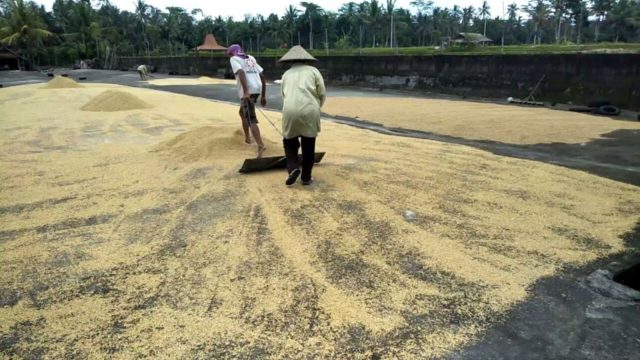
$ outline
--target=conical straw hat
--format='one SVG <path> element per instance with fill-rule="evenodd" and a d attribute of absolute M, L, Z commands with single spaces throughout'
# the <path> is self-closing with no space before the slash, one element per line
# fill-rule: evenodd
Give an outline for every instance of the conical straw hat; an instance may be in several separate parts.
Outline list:
<path fill-rule="evenodd" d="M 296 45 L 289 50 L 279 61 L 281 62 L 298 61 L 316 61 L 318 60 L 308 53 L 302 46 Z"/>

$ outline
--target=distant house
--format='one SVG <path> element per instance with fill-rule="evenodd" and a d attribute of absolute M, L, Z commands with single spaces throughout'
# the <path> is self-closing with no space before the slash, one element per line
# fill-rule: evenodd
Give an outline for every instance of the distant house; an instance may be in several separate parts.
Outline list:
<path fill-rule="evenodd" d="M 206 35 L 203 44 L 197 47 L 196 50 L 199 51 L 207 51 L 214 52 L 218 51 L 222 52 L 227 50 L 227 48 L 223 46 L 219 45 L 214 35 L 210 33 Z"/>
<path fill-rule="evenodd" d="M 18 70 L 23 68 L 26 64 L 25 59 L 18 53 L 6 47 L 0 47 L 0 70 Z"/>
<path fill-rule="evenodd" d="M 460 33 L 452 38 L 452 42 L 456 44 L 463 45 L 486 45 L 491 43 L 494 41 L 478 33 Z"/>

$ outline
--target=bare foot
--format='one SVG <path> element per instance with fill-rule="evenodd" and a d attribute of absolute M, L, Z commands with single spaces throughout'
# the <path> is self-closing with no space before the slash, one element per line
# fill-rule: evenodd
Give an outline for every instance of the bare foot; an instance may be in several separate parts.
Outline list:
<path fill-rule="evenodd" d="M 257 157 L 255 158 L 262 158 L 263 156 L 263 154 L 266 149 L 266 147 L 262 146 L 264 147 L 259 147 L 257 153 Z"/>
<path fill-rule="evenodd" d="M 245 138 L 245 144 L 249 144 L 250 145 L 251 144 L 251 140 L 249 138 Z"/>

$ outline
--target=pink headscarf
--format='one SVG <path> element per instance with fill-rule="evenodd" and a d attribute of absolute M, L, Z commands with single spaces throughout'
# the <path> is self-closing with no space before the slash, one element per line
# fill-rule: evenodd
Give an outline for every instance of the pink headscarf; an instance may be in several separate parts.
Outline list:
<path fill-rule="evenodd" d="M 236 44 L 232 44 L 229 48 L 228 47 L 227 54 L 232 56 L 247 57 L 247 56 L 243 51 L 240 45 Z"/>

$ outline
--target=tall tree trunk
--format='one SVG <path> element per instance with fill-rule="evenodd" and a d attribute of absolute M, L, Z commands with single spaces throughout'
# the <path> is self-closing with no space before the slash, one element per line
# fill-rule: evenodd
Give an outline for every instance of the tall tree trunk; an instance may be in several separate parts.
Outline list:
<path fill-rule="evenodd" d="M 309 37 L 310 45 L 310 49 L 312 49 L 314 48 L 313 39 L 313 23 L 311 18 L 310 20 L 310 30 Z"/>
<path fill-rule="evenodd" d="M 390 33 L 390 47 L 393 48 L 394 46 L 394 16 L 392 12 L 391 16 Z"/>
<path fill-rule="evenodd" d="M 601 19 L 600 15 L 596 23 L 595 32 L 595 42 L 597 43 L 599 39 L 599 27 Z"/>
<path fill-rule="evenodd" d="M 578 33 L 577 38 L 577 44 L 580 45 L 581 43 L 582 32 L 583 22 L 583 15 L 582 10 L 579 15 L 579 23 L 577 24 L 578 30 L 577 28 Z"/>
<path fill-rule="evenodd" d="M 482 34 L 486 37 L 487 21 L 485 16 L 484 18 L 484 34 Z"/>

